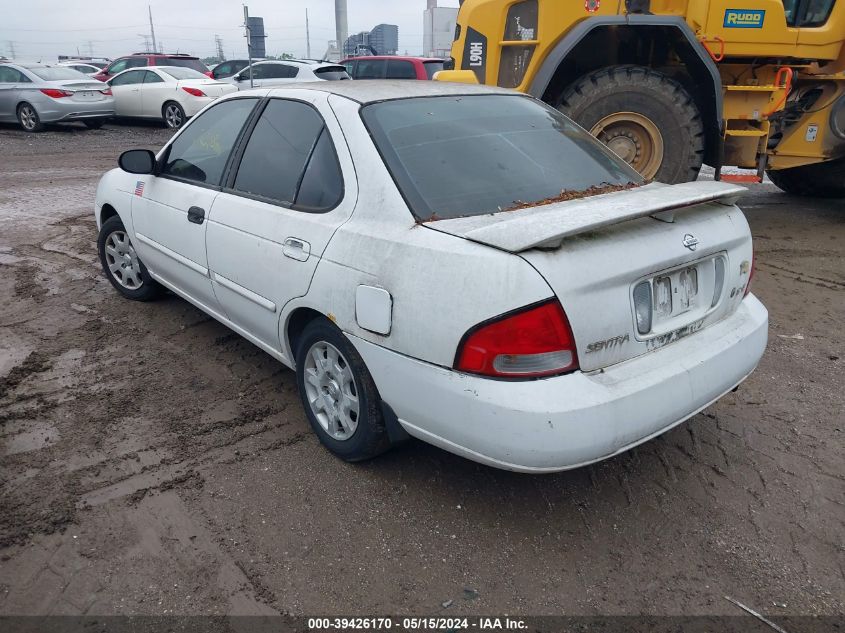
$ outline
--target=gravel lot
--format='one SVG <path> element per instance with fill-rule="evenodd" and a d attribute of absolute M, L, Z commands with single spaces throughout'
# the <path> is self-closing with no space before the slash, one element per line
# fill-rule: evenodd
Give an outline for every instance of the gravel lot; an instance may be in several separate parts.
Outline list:
<path fill-rule="evenodd" d="M 793 199 L 769 185 L 753 186 L 743 204 L 756 237 L 757 267 L 754 290 L 771 311 L 769 348 L 757 372 L 735 393 L 658 439 L 605 463 L 557 475 L 529 476 L 493 470 L 416 442 L 366 464 L 348 465 L 330 456 L 312 435 L 297 398 L 294 373 L 176 296 L 145 305 L 120 299 L 99 270 L 92 205 L 96 182 L 125 148 L 162 146 L 171 133 L 155 125 L 109 125 L 96 132 L 73 125 L 30 136 L 9 125 L 0 127 L 0 610 L 0 614 L 474 614 L 741 614 L 725 595 L 770 615 L 845 615 L 845 496 L 843 315 L 845 311 L 845 207 L 841 201 Z"/>

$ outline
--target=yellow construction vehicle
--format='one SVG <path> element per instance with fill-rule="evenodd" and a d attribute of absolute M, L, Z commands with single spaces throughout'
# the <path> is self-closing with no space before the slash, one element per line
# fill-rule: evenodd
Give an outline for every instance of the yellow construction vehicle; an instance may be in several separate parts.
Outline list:
<path fill-rule="evenodd" d="M 674 184 L 695 179 L 703 163 L 715 167 L 717 180 L 761 180 L 765 171 L 780 189 L 802 195 L 845 196 L 845 0 L 464 0 L 461 4 L 452 51 L 453 63 L 437 79 L 472 81 L 522 90 L 556 107 L 608 145 L 647 178 Z M 755 175 L 739 176 L 721 172 L 724 165 L 757 170 Z"/>

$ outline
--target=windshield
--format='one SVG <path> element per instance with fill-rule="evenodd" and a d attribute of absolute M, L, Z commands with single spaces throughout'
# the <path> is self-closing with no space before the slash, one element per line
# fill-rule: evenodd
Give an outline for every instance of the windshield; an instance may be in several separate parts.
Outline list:
<path fill-rule="evenodd" d="M 556 110 L 528 97 L 505 95 L 477 95 L 460 97 L 446 96 L 395 100 L 371 104 L 362 109 L 362 117 L 400 190 L 419 220 L 442 219 L 492 213 L 560 196 L 562 192 L 581 192 L 608 185 L 642 184 L 642 178 L 622 160 Z"/>
<path fill-rule="evenodd" d="M 346 80 L 351 79 L 344 66 L 324 66 L 314 70 L 315 75 L 318 79 L 327 80 Z"/>
<path fill-rule="evenodd" d="M 70 67 L 27 67 L 28 70 L 40 78 L 47 81 L 82 79 L 90 81 L 90 78 L 84 74 Z"/>
<path fill-rule="evenodd" d="M 209 78 L 205 74 L 190 68 L 159 67 L 158 67 L 156 69 L 178 80 L 193 79 L 205 79 Z"/>
<path fill-rule="evenodd" d="M 433 74 L 439 71 L 444 70 L 444 63 L 441 61 L 427 61 L 423 62 L 424 68 L 428 79 L 433 79 Z"/>

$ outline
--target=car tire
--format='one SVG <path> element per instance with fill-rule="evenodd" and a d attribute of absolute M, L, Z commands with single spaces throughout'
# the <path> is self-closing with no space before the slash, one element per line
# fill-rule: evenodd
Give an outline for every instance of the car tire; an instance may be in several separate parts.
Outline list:
<path fill-rule="evenodd" d="M 704 128 L 700 113 L 693 99 L 681 84 L 661 73 L 645 67 L 627 65 L 607 67 L 582 77 L 566 89 L 557 105 L 558 109 L 601 140 L 642 174 L 646 179 L 672 184 L 696 180 L 703 162 L 704 152 Z"/>
<path fill-rule="evenodd" d="M 162 108 L 162 116 L 166 126 L 172 129 L 179 129 L 184 125 L 187 119 L 184 110 L 181 105 L 173 101 L 167 101 Z"/>
<path fill-rule="evenodd" d="M 113 216 L 104 222 L 98 236 L 98 250 L 101 263 L 104 273 L 116 290 L 126 298 L 137 301 L 149 301 L 158 297 L 163 291 L 163 287 L 151 277 L 146 267 L 135 252 L 125 228 L 119 216 Z"/>
<path fill-rule="evenodd" d="M 45 127 L 40 118 L 34 106 L 26 102 L 19 104 L 17 111 L 18 120 L 21 126 L 25 131 L 35 133 L 43 131 Z"/>
<path fill-rule="evenodd" d="M 324 446 L 344 461 L 355 462 L 370 459 L 388 450 L 391 445 L 386 427 L 379 394 L 371 375 L 357 350 L 338 328 L 326 318 L 317 318 L 309 323 L 299 338 L 296 356 L 296 375 L 299 394 L 311 427 Z"/>
<path fill-rule="evenodd" d="M 105 119 L 85 119 L 83 122 L 85 126 L 89 129 L 98 129 L 102 128 L 105 123 Z"/>

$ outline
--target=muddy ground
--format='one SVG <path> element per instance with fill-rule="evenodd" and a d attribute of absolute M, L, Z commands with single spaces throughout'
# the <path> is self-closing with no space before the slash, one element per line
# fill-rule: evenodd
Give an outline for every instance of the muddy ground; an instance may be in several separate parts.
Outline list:
<path fill-rule="evenodd" d="M 770 345 L 760 367 L 738 391 L 654 441 L 604 463 L 557 475 L 529 476 L 489 469 L 417 442 L 363 465 L 347 465 L 328 454 L 313 436 L 297 399 L 294 375 L 261 351 L 176 296 L 145 305 L 120 299 L 99 270 L 92 204 L 97 179 L 127 147 L 161 147 L 170 133 L 156 126 L 111 125 L 94 132 L 73 125 L 34 136 L 0 125 L 0 558 L 0 614 L 473 614 L 739 614 L 726 595 L 770 615 L 845 614 L 845 450 L 845 381 L 842 320 L 845 310 L 845 207 L 841 201 L 805 200 L 784 195 L 770 185 L 753 186 L 744 204 L 756 238 L 757 268 L 754 290 L 771 311 Z"/>

